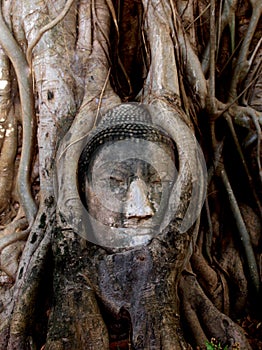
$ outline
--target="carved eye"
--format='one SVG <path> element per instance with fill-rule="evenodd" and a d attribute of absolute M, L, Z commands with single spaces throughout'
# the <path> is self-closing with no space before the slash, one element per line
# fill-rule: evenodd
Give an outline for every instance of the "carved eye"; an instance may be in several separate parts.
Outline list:
<path fill-rule="evenodd" d="M 157 176 L 152 176 L 149 180 L 149 184 L 153 191 L 154 191 L 158 192 L 162 190 L 162 184 L 161 179 Z"/>
<path fill-rule="evenodd" d="M 117 194 L 125 194 L 125 193 L 127 190 L 127 184 L 125 179 L 121 177 L 112 176 L 111 175 L 109 179 L 110 183 L 110 187 L 111 191 Z"/>

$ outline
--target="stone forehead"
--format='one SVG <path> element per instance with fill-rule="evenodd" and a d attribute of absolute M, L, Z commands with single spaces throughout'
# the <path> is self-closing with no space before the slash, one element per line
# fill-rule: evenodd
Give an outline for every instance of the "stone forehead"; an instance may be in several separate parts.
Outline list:
<path fill-rule="evenodd" d="M 79 160 L 79 164 L 78 173 L 81 178 L 86 173 L 92 155 L 102 146 L 108 142 L 110 142 L 129 139 L 131 141 L 137 142 L 141 139 L 153 142 L 160 142 L 166 144 L 171 145 L 172 141 L 167 133 L 154 126 L 149 112 L 144 105 L 128 103 L 130 104 L 123 104 L 115 107 L 108 111 L 94 131 L 90 133 L 87 139 L 87 142 L 83 150 Z"/>

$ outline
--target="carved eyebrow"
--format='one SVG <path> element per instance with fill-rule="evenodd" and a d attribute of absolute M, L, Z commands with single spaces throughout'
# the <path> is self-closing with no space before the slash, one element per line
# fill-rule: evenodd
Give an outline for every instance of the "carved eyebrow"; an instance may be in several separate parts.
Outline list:
<path fill-rule="evenodd" d="M 159 182 L 157 181 L 161 182 L 161 179 L 158 173 L 153 173 L 149 174 L 149 178 L 151 182 L 152 181 Z"/>
<path fill-rule="evenodd" d="M 127 170 L 129 169 L 118 168 L 115 166 L 112 167 L 112 163 L 108 163 L 102 165 L 98 168 L 99 172 L 97 175 L 101 178 L 106 177 L 104 178 L 117 177 L 125 178 L 128 177 L 130 175 L 130 171 Z"/>
<path fill-rule="evenodd" d="M 124 179 L 129 177 L 127 176 L 131 175 L 130 174 L 126 172 L 120 171 L 116 169 L 117 170 L 112 170 L 109 174 L 110 178 Z"/>

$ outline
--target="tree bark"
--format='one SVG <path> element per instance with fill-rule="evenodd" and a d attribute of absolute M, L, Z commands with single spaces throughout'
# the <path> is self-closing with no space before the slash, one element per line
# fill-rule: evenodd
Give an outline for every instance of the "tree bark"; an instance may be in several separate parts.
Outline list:
<path fill-rule="evenodd" d="M 157 1 L 77 0 L 0 1 L 0 187 L 1 191 L 0 206 L 0 349 L 18 350 L 33 349 L 160 349 L 164 350 L 206 348 L 206 342 L 214 338 L 222 347 L 248 349 L 261 347 L 262 339 L 241 329 L 247 317 L 259 329 L 260 321 L 255 309 L 261 295 L 261 224 L 261 111 L 259 100 L 261 93 L 261 6 L 259 0 L 226 2 L 219 7 L 214 1 Z M 88 137 L 107 113 L 123 102 L 143 103 L 158 115 L 157 126 L 169 132 L 176 143 L 179 162 L 178 180 L 179 202 L 172 212 L 169 223 L 157 236 L 142 246 L 113 249 L 100 246 L 85 239 L 85 225 L 77 175 L 80 156 Z M 201 205 L 192 201 L 196 190 L 201 203 L 205 200 L 205 181 L 207 181 L 207 195 L 201 215 Z M 208 168 L 207 180 L 202 170 L 204 161 Z M 197 139 L 201 145 L 205 159 L 200 154 Z"/>

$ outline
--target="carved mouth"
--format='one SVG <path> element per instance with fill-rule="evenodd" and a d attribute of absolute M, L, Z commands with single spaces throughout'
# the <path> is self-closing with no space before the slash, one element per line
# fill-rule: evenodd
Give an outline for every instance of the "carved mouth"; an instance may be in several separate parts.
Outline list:
<path fill-rule="evenodd" d="M 144 220 L 130 219 L 132 220 L 128 220 L 124 221 L 124 222 L 122 226 L 124 228 L 138 230 L 136 231 L 145 230 L 150 231 L 153 229 L 154 225 L 152 221 L 152 219 L 142 219 Z"/>
<path fill-rule="evenodd" d="M 116 240 L 117 239 L 123 240 L 123 243 L 125 243 L 125 246 L 129 246 L 131 247 L 146 244 L 154 237 L 152 227 L 150 228 L 139 228 L 139 230 L 136 226 L 136 228 L 124 228 L 118 229 L 118 239 L 116 236 Z"/>
<path fill-rule="evenodd" d="M 152 235 L 154 231 L 152 227 L 152 226 L 145 227 L 147 226 L 139 227 L 136 226 L 136 227 L 129 226 L 127 227 L 118 228 L 119 234 L 120 234 L 131 237 L 136 237 L 148 235 L 152 236 Z"/>
<path fill-rule="evenodd" d="M 149 225 L 143 224 L 135 224 L 129 223 L 131 224 L 125 224 L 121 227 L 125 228 L 136 229 L 138 230 L 143 229 L 141 230 L 145 229 L 149 230 L 152 229 L 152 224 L 147 224 Z"/>

